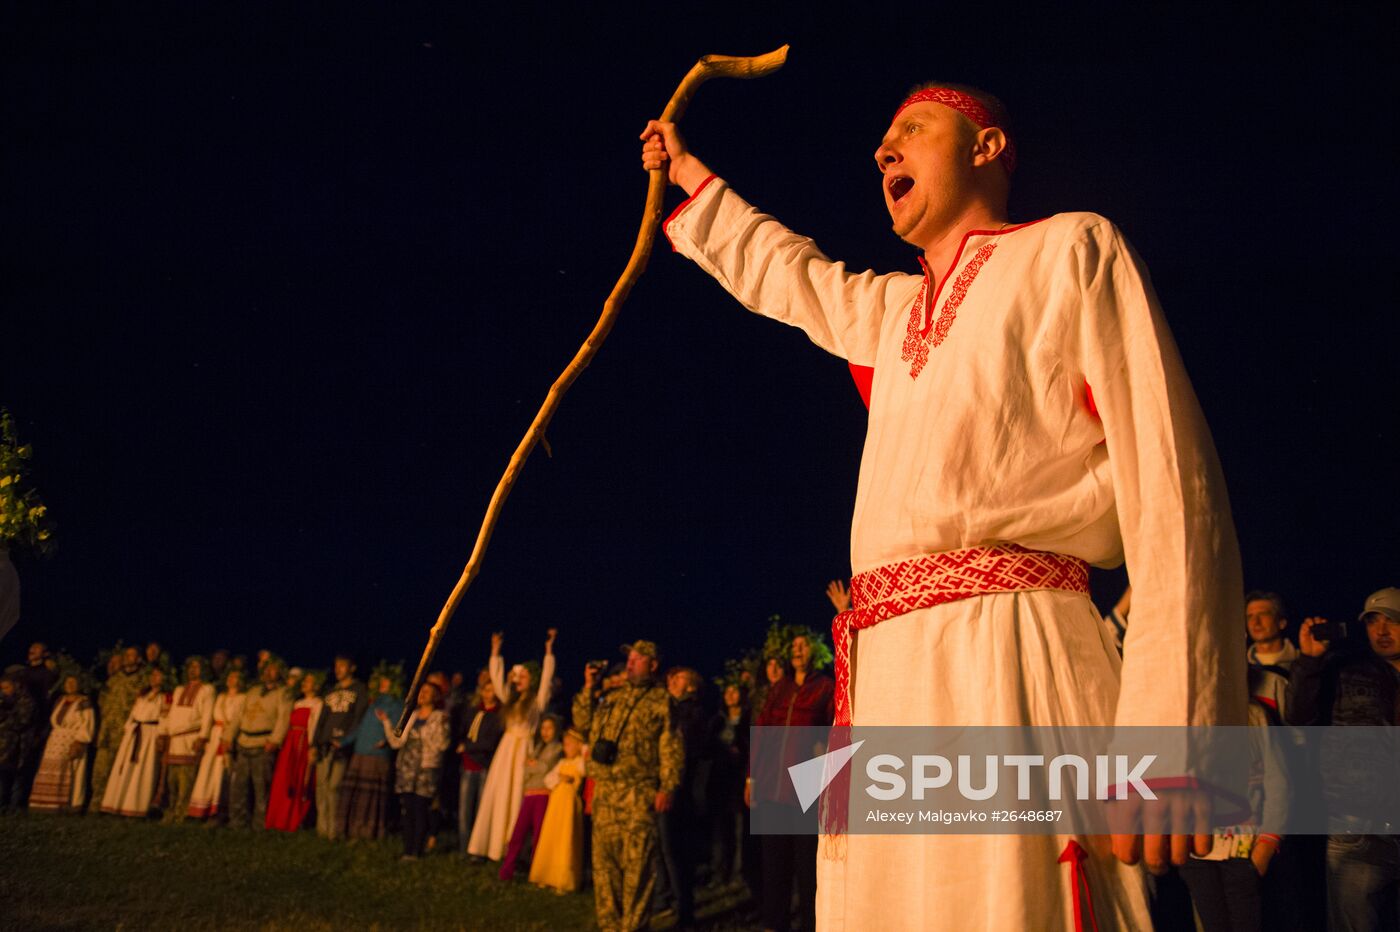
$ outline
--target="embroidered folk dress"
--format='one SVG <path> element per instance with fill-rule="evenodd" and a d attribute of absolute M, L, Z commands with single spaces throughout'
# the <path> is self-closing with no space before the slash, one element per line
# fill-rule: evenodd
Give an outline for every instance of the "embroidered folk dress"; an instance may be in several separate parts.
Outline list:
<path fill-rule="evenodd" d="M 666 222 L 668 239 L 749 309 L 800 328 L 819 346 L 859 367 L 873 367 L 869 417 L 852 526 L 852 569 L 857 574 L 935 554 L 1009 543 L 1109 567 L 1127 561 L 1134 589 L 1133 616 L 1121 662 L 1086 594 L 1048 589 L 988 593 L 906 612 L 857 633 L 853 691 L 853 725 L 1142 725 L 1243 724 L 1244 708 L 1239 557 L 1222 477 L 1207 427 L 1141 263 L 1112 223 L 1092 213 L 1069 213 L 998 231 L 971 231 L 951 265 L 931 284 L 920 275 L 853 273 L 712 178 Z M 821 929 L 1074 928 L 1076 898 L 1071 865 L 1057 862 L 1071 839 L 1052 836 L 848 835 L 818 854 L 818 924 Z M 1091 855 L 1083 864 L 1099 928 L 1150 928 L 1143 871 L 1118 864 L 1101 846 L 1078 839 Z"/>
<path fill-rule="evenodd" d="M 310 779 L 310 736 L 314 734 L 324 704 L 320 697 L 298 699 L 292 709 L 289 727 L 278 755 L 268 800 L 265 824 L 267 828 L 293 832 L 300 828 L 312 804 L 313 790 Z"/>
<path fill-rule="evenodd" d="M 85 696 L 64 696 L 58 700 L 50 717 L 51 728 L 29 798 L 29 808 L 39 810 L 79 810 L 85 801 L 88 768 L 87 747 L 93 740 L 95 731 L 95 716 L 91 701 Z"/>
<path fill-rule="evenodd" d="M 506 716 L 504 733 L 491 761 L 468 846 L 468 854 L 499 861 L 506 851 L 523 798 L 524 769 L 533 735 L 549 702 L 556 661 L 551 653 L 544 657 L 534 701 L 510 705 L 502 714 Z M 496 695 L 502 697 L 511 695 L 506 687 L 504 660 L 499 656 L 491 656 L 488 668 Z"/>
<path fill-rule="evenodd" d="M 170 693 L 148 690 L 137 698 L 128 717 L 115 763 L 105 789 L 101 810 L 106 813 L 144 819 L 149 813 L 157 786 L 159 759 L 157 747 L 161 721 L 168 711 L 170 703 Z"/>
<path fill-rule="evenodd" d="M 236 726 L 246 696 L 243 692 L 232 694 L 226 692 L 218 695 L 214 701 L 211 729 L 197 771 L 188 811 L 189 817 L 204 818 L 217 815 L 226 804 L 223 796 L 230 763 L 230 753 L 221 746 Z"/>

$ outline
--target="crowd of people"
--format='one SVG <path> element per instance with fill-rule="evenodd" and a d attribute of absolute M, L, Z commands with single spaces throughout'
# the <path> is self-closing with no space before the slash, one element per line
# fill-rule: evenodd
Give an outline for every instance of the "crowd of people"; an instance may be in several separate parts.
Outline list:
<path fill-rule="evenodd" d="M 503 633 L 492 634 L 487 665 L 471 680 L 462 673 L 433 672 L 415 697 L 408 728 L 395 732 L 404 705 L 402 667 L 380 662 L 362 682 L 354 657 L 337 654 L 328 674 L 291 665 L 267 649 L 250 659 L 223 649 L 186 659 L 178 671 L 161 645 L 117 646 L 89 670 L 38 642 L 0 677 L 0 801 L 6 808 L 76 812 L 284 832 L 313 829 L 327 839 L 375 839 L 401 833 L 404 861 L 451 850 L 474 862 L 494 861 L 502 883 L 521 877 L 561 895 L 593 886 L 600 929 L 642 929 L 656 912 L 673 912 L 682 928 L 693 921 L 697 886 L 748 888 L 766 929 L 813 928 L 817 845 L 815 836 L 749 834 L 749 809 L 756 801 L 791 806 L 791 787 L 749 774 L 749 725 L 829 725 L 833 719 L 834 680 L 824 672 L 833 658 L 824 634 L 774 618 L 764 645 L 727 664 L 715 681 L 718 709 L 707 709 L 703 677 L 690 666 L 661 667 L 658 645 L 645 639 L 623 646 L 621 659 L 589 662 L 571 698 L 555 668 L 555 629 L 548 632 L 541 658 L 506 666 Z M 1251 724 L 1400 725 L 1400 589 L 1382 589 L 1368 598 L 1353 631 L 1309 617 L 1293 630 L 1280 595 L 1256 590 L 1246 596 Z M 1307 845 L 1290 849 L 1279 834 L 1236 828 L 1180 869 L 1202 929 L 1213 931 L 1297 926 L 1321 907 L 1306 901 Z M 1336 929 L 1395 928 L 1398 869 L 1396 837 L 1357 816 L 1376 776 L 1343 767 L 1341 785 L 1327 787 L 1328 812 L 1339 830 L 1326 841 L 1327 908 Z M 1106 635 L 1121 645 L 1131 617 L 1131 589 L 1104 619 Z M 838 613 L 849 607 L 849 594 L 838 580 L 826 592 Z M 1285 795 L 1271 788 L 1254 795 L 1258 810 Z"/>
<path fill-rule="evenodd" d="M 402 837 L 402 861 L 449 853 L 494 867 L 502 883 L 522 878 L 561 895 L 593 887 L 601 929 L 641 928 L 657 914 L 673 913 L 681 927 L 692 924 L 698 887 L 753 896 L 769 928 L 787 928 L 793 916 L 810 928 L 815 885 L 815 839 L 750 835 L 749 725 L 832 723 L 831 654 L 823 633 L 773 617 L 764 644 L 727 663 L 711 691 L 694 667 L 661 667 L 662 653 L 650 639 L 624 644 L 618 658 L 587 663 L 579 690 L 567 693 L 554 656 L 555 630 L 549 631 L 541 657 L 507 666 L 502 632 L 491 635 L 487 664 L 472 677 L 463 672 L 432 672 L 416 696 L 403 697 L 403 666 L 380 661 L 363 680 L 355 657 L 337 654 L 327 670 L 296 667 L 268 649 L 246 656 L 221 648 L 174 664 L 162 644 L 116 645 L 88 667 L 38 641 L 29 646 L 27 661 L 0 674 L 0 809 L 96 814 L 239 830 L 314 831 L 329 840 Z M 838 611 L 849 603 L 839 581 L 827 591 Z M 406 701 L 412 708 L 407 728 L 396 731 Z M 780 786 L 760 788 L 777 800 Z"/>

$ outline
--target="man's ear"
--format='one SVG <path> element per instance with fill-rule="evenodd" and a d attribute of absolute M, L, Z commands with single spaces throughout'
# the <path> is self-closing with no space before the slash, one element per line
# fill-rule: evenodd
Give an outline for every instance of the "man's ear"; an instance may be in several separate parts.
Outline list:
<path fill-rule="evenodd" d="M 972 151 L 974 168 L 989 164 L 999 158 L 1005 150 L 1007 145 L 1007 140 L 1003 131 L 996 127 L 989 127 L 977 131 Z"/>

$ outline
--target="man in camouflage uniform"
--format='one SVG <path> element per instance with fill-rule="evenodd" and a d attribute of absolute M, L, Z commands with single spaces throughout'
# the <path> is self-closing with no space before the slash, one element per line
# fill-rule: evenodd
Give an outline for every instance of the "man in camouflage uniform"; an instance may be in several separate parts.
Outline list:
<path fill-rule="evenodd" d="M 147 684 L 148 678 L 143 667 L 140 650 L 133 646 L 123 650 L 120 669 L 108 677 L 98 697 L 99 720 L 92 780 L 92 799 L 98 803 L 101 801 L 124 734 L 124 726 L 139 693 Z"/>
<path fill-rule="evenodd" d="M 602 764 L 595 758 L 588 760 L 589 775 L 594 779 L 592 861 L 597 922 L 602 932 L 628 932 L 647 926 L 655 881 L 657 838 L 655 813 L 668 811 L 681 778 L 684 754 L 682 739 L 671 723 L 670 698 L 664 686 L 653 677 L 659 660 L 655 643 L 640 640 L 621 649 L 627 654 L 627 684 L 609 692 L 595 708 L 594 700 L 599 672 L 591 664 L 587 671 L 585 685 L 573 701 L 574 728 L 589 736 L 589 749 L 596 749 L 600 740 L 615 742 L 617 751 L 612 764 Z"/>

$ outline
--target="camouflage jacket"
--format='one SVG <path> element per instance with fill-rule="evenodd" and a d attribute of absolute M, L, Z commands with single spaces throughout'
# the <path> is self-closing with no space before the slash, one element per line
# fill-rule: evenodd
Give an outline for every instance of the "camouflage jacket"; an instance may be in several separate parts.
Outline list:
<path fill-rule="evenodd" d="M 600 785 L 615 782 L 653 785 L 665 792 L 673 792 L 679 787 L 684 761 L 684 741 L 672 722 L 670 697 L 665 689 L 649 678 L 638 683 L 629 683 L 609 692 L 595 705 L 596 691 L 585 688 L 576 695 L 572 710 L 575 727 L 587 734 L 590 748 L 601 738 L 619 743 L 615 763 L 605 765 L 589 759 L 588 774 Z"/>
<path fill-rule="evenodd" d="M 114 748 L 120 745 L 126 721 L 141 690 L 148 680 L 147 668 L 141 667 L 134 673 L 129 674 L 119 670 L 108 678 L 98 697 L 99 721 L 97 746 Z"/>
<path fill-rule="evenodd" d="M 0 770 L 19 769 L 24 764 L 28 741 L 33 722 L 37 715 L 34 701 L 23 687 L 19 686 L 12 697 L 0 696 Z"/>

